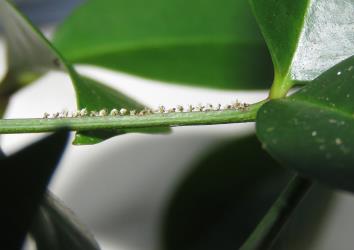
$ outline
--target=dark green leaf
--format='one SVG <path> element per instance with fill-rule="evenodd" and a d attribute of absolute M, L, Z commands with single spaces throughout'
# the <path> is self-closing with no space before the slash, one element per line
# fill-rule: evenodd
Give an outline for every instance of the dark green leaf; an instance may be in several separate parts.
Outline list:
<path fill-rule="evenodd" d="M 271 249 L 274 250 L 300 250 L 298 249 L 309 250 L 319 248 L 318 242 L 322 240 L 323 232 L 324 228 L 333 226 L 327 224 L 333 212 L 333 206 L 336 206 L 337 201 L 335 193 L 332 189 L 324 187 L 321 185 L 315 183 L 303 200 L 296 209 L 287 223 L 281 231 Z"/>
<path fill-rule="evenodd" d="M 5 157 L 5 155 L 1 148 L 0 149 L 0 159 L 4 157 Z"/>
<path fill-rule="evenodd" d="M 255 136 L 229 142 L 223 145 L 215 151 L 208 154 L 188 175 L 178 189 L 169 206 L 164 226 L 164 249 L 173 250 L 210 250 L 220 250 L 239 249 L 258 224 L 291 178 L 292 174 L 283 169 L 262 150 Z"/>
<path fill-rule="evenodd" d="M 65 249 L 74 250 L 96 250 L 100 249 L 94 238 L 87 229 L 82 226 L 77 220 L 74 214 L 67 208 L 56 198 L 51 193 L 47 193 L 40 206 L 36 217 L 34 218 L 30 232 L 36 242 L 37 250 L 61 250 Z"/>
<path fill-rule="evenodd" d="M 293 81 L 308 81 L 312 80 L 331 67 L 354 54 L 354 38 L 353 34 L 354 26 L 354 1 L 330 0 L 250 0 L 252 6 L 255 14 L 271 53 L 275 67 L 275 81 L 278 88 L 289 88 Z"/>
<path fill-rule="evenodd" d="M 354 104 L 354 57 L 351 57 L 327 71 L 297 93 L 288 98 L 271 101 L 263 106 L 258 112 L 257 121 L 257 134 L 267 150 L 283 164 L 296 170 L 302 174 L 330 184 L 335 187 L 347 190 L 354 191 Z"/>
<path fill-rule="evenodd" d="M 130 98 L 96 81 L 90 80 L 79 75 L 74 69 L 52 46 L 40 32 L 13 6 L 6 0 L 0 2 L 0 17 L 1 23 L 5 29 L 8 48 L 8 53 L 9 71 L 7 75 L 6 80 L 1 86 L 7 86 L 5 92 L 13 88 L 17 89 L 23 85 L 28 83 L 34 78 L 39 76 L 49 70 L 61 70 L 67 72 L 71 78 L 75 90 L 77 95 L 77 105 L 78 109 L 87 108 L 99 110 L 103 108 L 134 108 L 143 106 Z M 78 144 L 93 144 L 116 135 L 124 133 L 123 131 L 102 131 L 89 133 L 81 135 L 80 132 L 73 143 Z M 154 133 L 160 131 L 164 132 L 168 129 L 155 130 L 144 130 L 144 132 L 150 132 Z M 19 86 L 10 86 L 14 84 Z M 1 87 L 0 89 L 0 97 L 1 95 Z"/>
<path fill-rule="evenodd" d="M 274 245 L 275 241 L 283 227 L 288 221 L 295 209 L 302 200 L 312 186 L 312 182 L 307 179 L 303 178 L 299 176 L 295 176 L 279 196 L 270 209 L 269 209 L 256 228 L 242 246 L 239 250 L 258 250 L 260 249 L 265 250 L 270 249 Z"/>
<path fill-rule="evenodd" d="M 86 2 L 72 14 L 56 32 L 54 43 L 71 62 L 93 64 L 151 78 L 180 83 L 191 83 L 198 86 L 214 87 L 230 89 L 258 89 L 268 87 L 272 79 L 272 65 L 269 54 L 246 0 L 208 0 L 204 1 L 196 0 L 151 0 L 147 3 L 143 0 L 92 0 Z"/>
<path fill-rule="evenodd" d="M 1 240 L 1 244 L 4 249 L 15 250 L 20 249 L 27 232 L 51 177 L 64 150 L 68 137 L 68 132 L 58 132 L 26 148 L 11 156 L 0 159 L 0 163 L 2 171 L 1 175 L 0 188 L 2 195 L 2 205 L 0 209 L 1 220 L 3 229 Z"/>

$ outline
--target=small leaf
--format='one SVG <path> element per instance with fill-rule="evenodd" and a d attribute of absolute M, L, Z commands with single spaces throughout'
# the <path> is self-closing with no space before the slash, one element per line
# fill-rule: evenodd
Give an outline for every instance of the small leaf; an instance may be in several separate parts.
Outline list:
<path fill-rule="evenodd" d="M 0 210 L 2 226 L 4 229 L 1 238 L 1 244 L 4 249 L 20 249 L 22 245 L 27 232 L 51 177 L 64 150 L 68 137 L 68 132 L 58 132 L 26 148 L 11 156 L 0 159 L 0 163 L 2 171 L 1 174 L 0 189 L 2 193 L 2 205 Z"/>
<path fill-rule="evenodd" d="M 275 69 L 275 77 L 276 89 L 281 88 L 289 89 L 294 82 L 312 81 L 322 73 L 336 64 L 354 54 L 354 38 L 353 34 L 354 26 L 354 1 L 330 0 L 250 0 L 253 9 L 271 53 Z"/>
<path fill-rule="evenodd" d="M 60 250 L 64 249 L 77 250 L 98 250 L 100 249 L 94 238 L 87 229 L 82 226 L 77 220 L 74 214 L 67 208 L 56 198 L 51 193 L 47 193 L 40 206 L 36 217 L 34 218 L 30 232 L 36 242 L 37 250 Z"/>
<path fill-rule="evenodd" d="M 261 149 L 260 144 L 254 135 L 240 140 L 234 140 L 226 143 L 212 152 L 194 167 L 177 190 L 169 206 L 164 225 L 164 249 L 173 250 L 210 250 L 221 250 L 238 249 L 252 232 L 271 206 L 293 175 L 279 166 L 268 154 Z"/>
<path fill-rule="evenodd" d="M 50 70 L 61 70 L 68 73 L 72 81 L 77 97 L 77 103 L 78 109 L 86 108 L 95 109 L 124 107 L 129 109 L 131 108 L 142 107 L 142 105 L 121 93 L 96 81 L 90 80 L 79 75 L 72 66 L 54 49 L 50 43 L 15 7 L 5 0 L 0 2 L 0 19 L 5 29 L 6 33 L 9 69 L 4 86 L 9 89 L 17 89 L 30 82 L 37 77 Z M 76 144 L 92 144 L 100 142 L 116 135 L 124 133 L 123 131 L 100 131 L 81 134 L 79 132 L 74 142 Z M 170 131 L 164 128 L 159 130 L 139 130 L 150 133 L 163 132 Z M 14 84 L 18 86 L 7 86 Z"/>
<path fill-rule="evenodd" d="M 100 110 L 103 109 L 110 110 L 114 108 L 127 108 L 131 109 L 142 110 L 145 106 L 132 99 L 116 90 L 102 84 L 90 78 L 79 76 L 76 72 L 71 70 L 71 75 L 74 82 L 79 82 L 80 84 L 75 84 L 76 92 L 76 98 L 79 109 L 86 108 L 89 110 L 96 110 L 98 106 Z M 77 145 L 81 145 L 94 144 L 117 135 L 131 132 L 152 133 L 167 133 L 171 131 L 169 128 L 146 128 L 148 129 L 122 130 L 109 130 L 81 132 L 77 133 L 73 143 Z M 93 103 L 92 100 L 96 100 Z"/>
<path fill-rule="evenodd" d="M 71 62 L 93 64 L 142 76 L 171 82 L 192 84 L 198 86 L 223 88 L 228 89 L 259 89 L 268 87 L 272 79 L 272 64 L 266 46 L 246 0 L 237 1 L 233 0 L 206 1 L 192 0 L 150 0 L 148 4 L 142 0 L 91 0 L 80 6 L 61 26 L 55 34 L 54 43 Z"/>
<path fill-rule="evenodd" d="M 330 69 L 298 92 L 288 98 L 271 101 L 263 106 L 259 111 L 257 117 L 257 133 L 268 152 L 286 166 L 290 167 L 302 174 L 324 182 L 332 186 L 350 191 L 354 191 L 354 106 L 354 56 Z"/>

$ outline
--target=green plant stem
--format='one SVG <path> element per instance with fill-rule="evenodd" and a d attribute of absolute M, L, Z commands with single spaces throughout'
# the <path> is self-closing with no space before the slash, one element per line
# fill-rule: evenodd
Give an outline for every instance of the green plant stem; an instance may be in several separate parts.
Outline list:
<path fill-rule="evenodd" d="M 275 240 L 279 233 L 290 217 L 292 213 L 297 206 L 305 196 L 312 185 L 312 182 L 309 180 L 299 176 L 295 176 L 290 182 L 284 191 L 283 191 L 274 204 L 263 218 L 254 231 L 239 250 L 265 250 L 270 249 Z"/>
<path fill-rule="evenodd" d="M 276 99 L 285 97 L 291 88 L 294 84 L 290 79 L 290 77 L 281 77 L 277 75 L 276 74 L 274 81 L 270 90 L 269 97 L 271 99 Z"/>
<path fill-rule="evenodd" d="M 0 120 L 0 134 L 27 133 L 37 133 L 54 131 L 64 127 L 70 130 L 77 131 L 109 130 L 122 129 L 144 128 L 153 127 L 169 127 L 195 125 L 207 125 L 233 123 L 248 122 L 255 121 L 257 111 L 265 101 L 264 101 L 251 105 L 244 110 L 230 110 L 214 111 L 190 112 L 155 114 L 140 116 L 114 116 L 92 117 L 66 118 L 62 118 L 42 119 L 38 118 L 22 119 L 4 119 Z"/>

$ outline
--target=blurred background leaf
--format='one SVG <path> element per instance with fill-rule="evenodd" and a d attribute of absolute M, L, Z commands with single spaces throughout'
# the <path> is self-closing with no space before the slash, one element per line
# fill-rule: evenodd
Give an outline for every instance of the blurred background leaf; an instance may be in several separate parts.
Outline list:
<path fill-rule="evenodd" d="M 274 243 L 280 232 L 291 216 L 297 207 L 301 202 L 311 188 L 312 186 L 312 181 L 308 179 L 302 177 L 298 175 L 295 175 L 288 184 L 283 190 L 271 207 L 260 221 L 255 229 L 242 246 L 239 250 L 256 250 L 260 249 L 265 250 L 272 249 Z"/>
<path fill-rule="evenodd" d="M 80 224 L 72 211 L 67 208 L 51 193 L 47 193 L 39 207 L 36 217 L 34 217 L 30 232 L 36 242 L 37 250 L 61 250 L 65 249 L 72 250 L 98 250 L 100 249 L 93 236 L 85 227 Z"/>
<path fill-rule="evenodd" d="M 335 191 L 321 185 L 315 183 L 303 200 L 298 206 L 287 223 L 280 232 L 271 250 L 283 250 L 316 249 L 316 243 L 321 240 L 321 235 L 328 225 L 326 220 L 327 216 L 331 215 L 335 199 Z"/>
<path fill-rule="evenodd" d="M 8 157 L 3 157 L 0 161 L 2 171 L 0 185 L 0 189 L 2 192 L 2 204 L 0 210 L 1 221 L 4 229 L 1 237 L 2 247 L 9 250 L 16 249 L 20 249 L 22 245 L 30 225 L 51 177 L 65 148 L 68 137 L 68 132 L 58 132 L 27 147 L 15 154 Z"/>
<path fill-rule="evenodd" d="M 273 70 L 271 60 L 264 41 L 246 0 L 223 0 L 219 1 L 209 0 L 151 0 L 148 4 L 142 0 L 91 0 L 83 4 L 66 19 L 55 34 L 54 43 L 70 62 L 96 65 L 164 81 L 227 89 L 261 89 L 269 87 L 273 76 Z"/>
<path fill-rule="evenodd" d="M 178 249 L 191 250 L 213 250 L 217 249 L 221 250 L 238 249 L 252 232 L 293 176 L 293 174 L 278 165 L 262 148 L 255 136 L 250 136 L 245 138 L 230 141 L 206 155 L 192 170 L 177 189 L 175 194 L 169 205 L 166 215 L 163 230 L 163 248 L 170 250 Z"/>

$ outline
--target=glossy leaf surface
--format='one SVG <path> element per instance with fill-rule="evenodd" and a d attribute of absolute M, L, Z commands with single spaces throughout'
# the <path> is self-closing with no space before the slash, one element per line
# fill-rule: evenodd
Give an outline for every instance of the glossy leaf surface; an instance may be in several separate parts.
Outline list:
<path fill-rule="evenodd" d="M 177 190 L 169 206 L 164 225 L 164 249 L 172 250 L 176 249 L 195 250 L 220 250 L 239 249 L 256 227 L 293 175 L 279 166 L 267 153 L 262 150 L 260 144 L 254 136 L 227 142 L 211 152 L 192 169 Z"/>
<path fill-rule="evenodd" d="M 77 220 L 72 211 L 67 208 L 55 197 L 51 193 L 47 193 L 40 205 L 37 215 L 34 219 L 30 232 L 36 242 L 37 250 L 60 250 L 64 249 L 77 250 L 98 250 L 100 249 L 94 238 L 87 229 L 82 226 Z"/>
<path fill-rule="evenodd" d="M 63 24 L 56 33 L 54 43 L 59 49 L 71 62 L 92 64 L 160 80 L 181 83 L 188 83 L 198 86 L 223 88 L 228 89 L 257 89 L 269 87 L 272 77 L 272 64 L 265 44 L 246 0 L 237 1 L 231 0 L 216 1 L 212 0 L 201 1 L 197 0 L 152 0 L 148 2 L 141 0 L 91 0 L 79 7 Z M 253 73 L 257 68 L 257 74 Z"/>
<path fill-rule="evenodd" d="M 142 105 L 121 93 L 98 82 L 80 76 L 70 64 L 55 50 L 47 39 L 23 16 L 7 1 L 0 1 L 0 19 L 6 32 L 9 71 L 6 78 L 5 85 L 15 84 L 20 85 L 27 84 L 37 77 L 49 70 L 61 70 L 67 72 L 71 79 L 76 92 L 78 109 L 87 108 L 93 110 L 100 110 L 104 108 L 132 108 L 141 107 Z M 93 144 L 121 133 L 122 135 L 123 131 L 111 131 L 109 132 L 103 131 L 97 133 L 93 132 L 89 134 L 87 133 L 83 135 L 79 133 L 74 142 L 76 144 Z M 22 86 L 9 86 L 7 88 L 18 88 Z M 156 132 L 156 130 L 149 131 L 148 129 L 143 132 Z M 166 132 L 166 129 L 161 130 Z"/>
<path fill-rule="evenodd" d="M 26 148 L 11 156 L 0 159 L 1 173 L 0 189 L 2 193 L 2 204 L 0 208 L 0 213 L 2 224 L 4 229 L 1 235 L 1 244 L 4 249 L 20 249 L 22 245 L 30 225 L 45 192 L 50 179 L 64 150 L 68 137 L 67 132 L 58 132 Z"/>
<path fill-rule="evenodd" d="M 290 167 L 302 174 L 324 182 L 338 188 L 354 191 L 354 90 L 354 56 L 327 71 L 298 92 L 288 98 L 271 101 L 263 106 L 258 112 L 257 121 L 257 133 L 268 152 L 286 166 Z"/>
<path fill-rule="evenodd" d="M 250 0 L 253 9 L 271 53 L 275 67 L 276 82 L 279 88 L 288 88 L 292 81 L 311 81 L 317 77 L 322 73 L 336 64 L 354 54 L 354 37 L 353 33 L 354 27 L 354 1 L 332 0 Z"/>

